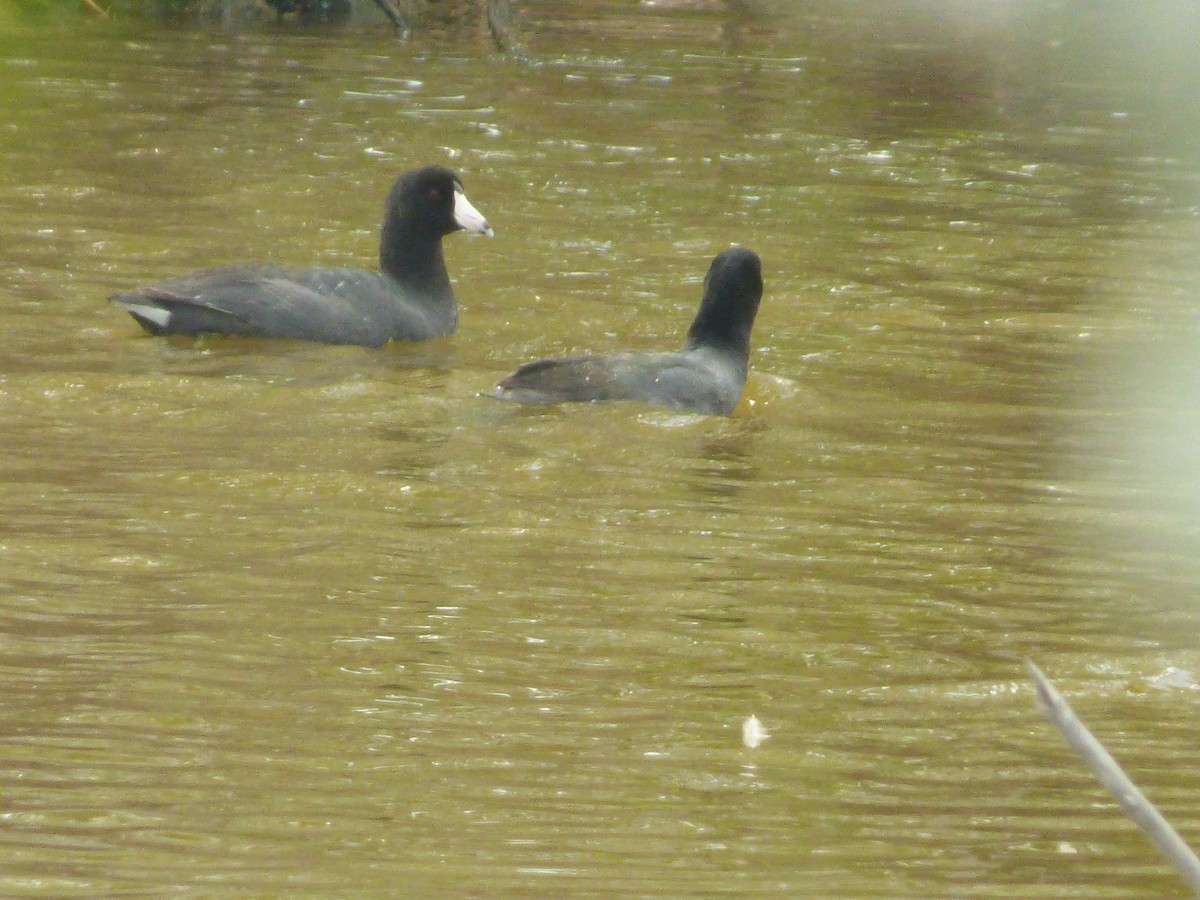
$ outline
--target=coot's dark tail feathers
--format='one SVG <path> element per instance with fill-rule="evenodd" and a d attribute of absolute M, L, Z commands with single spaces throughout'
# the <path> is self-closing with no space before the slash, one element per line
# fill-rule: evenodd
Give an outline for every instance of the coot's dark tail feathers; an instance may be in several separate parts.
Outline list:
<path fill-rule="evenodd" d="M 125 309 L 151 335 L 214 333 L 227 334 L 245 333 L 253 330 L 250 321 L 232 311 L 201 302 L 193 298 L 153 288 L 112 295 L 109 301 Z"/>
<path fill-rule="evenodd" d="M 567 358 L 557 357 L 533 361 L 522 365 L 497 385 L 492 394 L 496 398 L 513 400 L 524 403 L 545 404 L 568 401 L 595 399 L 590 376 L 594 363 L 590 358 Z"/>

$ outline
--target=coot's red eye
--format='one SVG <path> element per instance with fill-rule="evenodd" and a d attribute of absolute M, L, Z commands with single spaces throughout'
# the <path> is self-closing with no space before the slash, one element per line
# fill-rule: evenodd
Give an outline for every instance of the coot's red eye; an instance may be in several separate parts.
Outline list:
<path fill-rule="evenodd" d="M 437 187 L 432 187 L 428 189 L 428 195 L 429 199 L 435 202 L 441 201 L 443 196 L 442 192 Z"/>

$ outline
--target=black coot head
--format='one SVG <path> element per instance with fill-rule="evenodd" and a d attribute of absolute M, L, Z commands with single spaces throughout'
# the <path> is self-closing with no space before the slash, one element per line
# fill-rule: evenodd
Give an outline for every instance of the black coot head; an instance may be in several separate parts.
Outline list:
<path fill-rule="evenodd" d="M 401 224 L 410 235 L 424 235 L 430 238 L 439 238 L 462 229 L 484 233 L 492 232 L 486 221 L 466 199 L 461 181 L 454 172 L 442 166 L 430 166 L 407 172 L 398 179 L 388 196 L 386 219 Z"/>
<path fill-rule="evenodd" d="M 741 302 L 750 302 L 757 308 L 757 301 L 755 297 L 761 298 L 763 286 L 760 259 L 755 252 L 740 247 L 734 247 L 719 254 L 715 257 L 705 278 L 705 293 L 714 290 L 748 299 Z"/>
<path fill-rule="evenodd" d="M 688 338 L 691 345 L 706 345 L 727 346 L 748 354 L 751 329 L 759 307 L 763 290 L 761 262 L 757 254 L 744 248 L 735 247 L 716 255 L 704 279 L 704 292 L 699 311 L 689 331 Z"/>

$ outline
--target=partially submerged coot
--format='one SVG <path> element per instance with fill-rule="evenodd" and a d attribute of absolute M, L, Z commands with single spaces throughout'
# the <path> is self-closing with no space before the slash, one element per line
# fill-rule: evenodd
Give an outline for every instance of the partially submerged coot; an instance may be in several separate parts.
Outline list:
<path fill-rule="evenodd" d="M 407 172 L 396 181 L 388 196 L 380 243 L 380 273 L 350 268 L 298 268 L 261 264 L 239 265 L 206 270 L 115 295 L 109 299 L 129 312 L 152 335 L 220 334 L 299 339 L 326 343 L 379 346 L 391 341 L 417 341 L 451 334 L 457 326 L 457 310 L 440 243 L 445 235 L 461 230 L 493 235 L 490 225 L 466 198 L 459 177 L 445 167 L 431 166 Z"/>
<path fill-rule="evenodd" d="M 750 250 L 735 247 L 716 256 L 706 276 L 700 309 L 690 328 L 684 348 L 675 352 L 626 352 L 543 359 L 523 365 L 505 379 L 490 394 L 496 398 L 534 404 L 622 400 L 643 401 L 681 411 L 729 415 L 737 405 L 747 377 L 750 335 L 763 290 L 760 258 Z"/>

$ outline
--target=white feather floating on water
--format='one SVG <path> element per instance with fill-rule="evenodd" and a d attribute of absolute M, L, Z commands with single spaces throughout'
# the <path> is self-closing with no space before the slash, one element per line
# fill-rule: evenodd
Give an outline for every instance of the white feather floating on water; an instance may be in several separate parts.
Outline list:
<path fill-rule="evenodd" d="M 745 747 L 751 749 L 755 749 L 765 740 L 771 736 L 769 734 L 755 715 L 752 715 L 742 723 L 742 737 Z"/>

